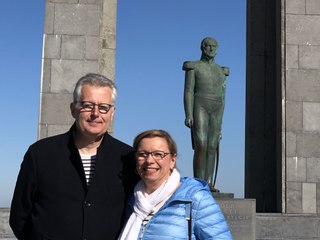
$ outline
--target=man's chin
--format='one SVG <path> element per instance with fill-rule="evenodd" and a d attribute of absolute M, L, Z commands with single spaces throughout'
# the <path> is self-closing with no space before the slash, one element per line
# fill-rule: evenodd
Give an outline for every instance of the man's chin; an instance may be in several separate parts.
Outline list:
<path fill-rule="evenodd" d="M 96 137 L 103 136 L 107 131 L 108 130 L 104 130 L 104 131 L 100 129 L 95 129 L 97 130 L 93 129 L 89 129 L 87 132 L 87 134 L 93 136 L 91 137 Z"/>

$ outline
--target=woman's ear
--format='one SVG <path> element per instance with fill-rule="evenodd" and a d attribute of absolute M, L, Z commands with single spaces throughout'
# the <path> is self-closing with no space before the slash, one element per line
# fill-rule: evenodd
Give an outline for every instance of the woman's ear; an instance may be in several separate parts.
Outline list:
<path fill-rule="evenodd" d="M 176 166 L 176 161 L 177 155 L 176 154 L 172 155 L 172 156 L 170 164 L 170 168 L 172 172 L 173 170 Z"/>

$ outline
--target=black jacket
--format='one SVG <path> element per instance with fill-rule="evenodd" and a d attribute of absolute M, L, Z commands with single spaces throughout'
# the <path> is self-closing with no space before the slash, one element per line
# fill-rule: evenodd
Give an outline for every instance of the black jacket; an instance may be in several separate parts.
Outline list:
<path fill-rule="evenodd" d="M 73 139 L 74 126 L 67 133 L 43 139 L 30 146 L 24 157 L 17 181 L 12 202 L 10 216 L 10 226 L 18 239 L 29 239 L 36 240 L 40 239 L 75 240 L 81 239 L 92 240 L 101 240 L 116 239 L 121 227 L 124 207 L 126 204 L 128 195 L 132 192 L 137 180 L 134 170 L 135 163 L 133 156 L 133 149 L 129 146 L 106 134 L 97 152 L 95 172 L 90 187 L 87 187 L 85 176 L 80 156 Z"/>

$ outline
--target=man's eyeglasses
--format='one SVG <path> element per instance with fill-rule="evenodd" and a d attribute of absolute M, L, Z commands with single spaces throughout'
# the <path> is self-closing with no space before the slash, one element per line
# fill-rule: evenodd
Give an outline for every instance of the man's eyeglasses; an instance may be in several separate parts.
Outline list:
<path fill-rule="evenodd" d="M 168 155 L 173 153 L 168 153 L 161 151 L 146 152 L 144 151 L 139 151 L 135 153 L 137 160 L 146 160 L 149 156 L 150 155 L 152 156 L 154 160 L 160 160 L 166 157 Z"/>
<path fill-rule="evenodd" d="M 107 114 L 109 110 L 113 107 L 115 106 L 110 104 L 104 103 L 97 104 L 92 102 L 86 101 L 78 101 L 80 102 L 75 102 L 79 104 L 80 104 L 80 110 L 86 112 L 92 112 L 94 110 L 95 106 L 98 106 L 98 109 L 101 114 Z"/>

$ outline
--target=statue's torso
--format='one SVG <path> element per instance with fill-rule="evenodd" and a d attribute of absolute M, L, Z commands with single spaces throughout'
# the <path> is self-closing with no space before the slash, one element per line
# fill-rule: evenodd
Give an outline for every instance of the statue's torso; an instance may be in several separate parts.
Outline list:
<path fill-rule="evenodd" d="M 194 70 L 193 68 L 195 78 L 194 87 L 194 94 L 198 96 L 204 95 L 207 96 L 220 97 L 224 98 L 225 94 L 226 84 L 226 77 L 224 73 L 223 68 L 216 64 L 211 62 L 211 63 L 200 61 L 196 61 L 198 62 L 194 62 Z"/>

